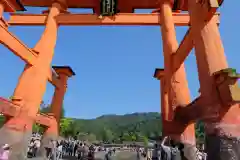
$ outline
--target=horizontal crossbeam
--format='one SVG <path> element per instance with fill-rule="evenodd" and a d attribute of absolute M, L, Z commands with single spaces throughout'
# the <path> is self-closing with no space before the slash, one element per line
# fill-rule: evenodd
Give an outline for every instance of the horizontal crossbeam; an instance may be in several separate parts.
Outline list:
<path fill-rule="evenodd" d="M 8 116 L 13 116 L 18 115 L 16 114 L 20 112 L 20 107 L 12 103 L 7 99 L 0 97 L 0 113 L 5 115 Z"/>
<path fill-rule="evenodd" d="M 51 123 L 52 120 L 54 120 L 53 117 L 46 114 L 45 114 L 40 113 L 36 115 L 36 117 L 35 122 L 43 126 L 48 127 Z"/>
<path fill-rule="evenodd" d="M 158 13 L 146 14 L 126 13 L 118 14 L 112 17 L 103 17 L 103 19 L 99 19 L 98 15 L 92 14 L 74 14 L 64 13 L 66 14 L 61 14 L 56 17 L 56 19 L 59 25 L 67 26 L 68 25 L 80 25 L 84 26 L 89 25 L 93 25 L 91 26 L 98 25 L 137 25 L 156 26 L 161 25 L 162 22 Z M 32 26 L 45 25 L 46 23 L 47 14 L 26 14 L 12 13 L 8 22 L 9 25 L 21 25 Z M 187 26 L 189 25 L 189 21 L 190 19 L 188 14 L 177 13 L 173 13 L 173 20 L 175 25 L 178 26 Z M 213 16 L 213 17 L 217 24 L 218 22 L 219 24 L 219 18 L 218 14 L 217 14 Z"/>
<path fill-rule="evenodd" d="M 8 29 L 0 25 L 0 43 L 4 45 L 11 51 L 16 55 L 19 57 L 28 64 L 34 64 L 37 57 L 37 54 L 36 54 L 30 49 L 22 42 L 10 32 L 9 33 Z"/>
<path fill-rule="evenodd" d="M 18 115 L 21 111 L 21 107 L 17 105 L 12 103 L 12 102 L 7 99 L 0 97 L 0 113 L 6 116 L 10 116 L 13 117 Z M 50 123 L 53 119 L 54 120 L 52 116 L 49 116 L 45 114 L 37 114 L 35 118 L 36 123 L 40 124 L 47 127 L 47 125 L 48 127 Z"/>

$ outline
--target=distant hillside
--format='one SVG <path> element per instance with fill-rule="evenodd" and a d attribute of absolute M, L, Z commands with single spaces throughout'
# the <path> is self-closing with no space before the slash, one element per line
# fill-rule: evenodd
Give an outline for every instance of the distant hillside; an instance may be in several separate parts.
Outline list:
<path fill-rule="evenodd" d="M 161 122 L 159 113 L 132 113 L 134 114 L 118 115 L 105 115 L 92 119 L 86 120 L 88 119 L 73 119 L 73 123 L 71 125 L 71 130 L 69 134 L 72 135 L 76 135 L 80 133 L 83 134 L 90 134 L 95 136 L 97 140 L 103 140 L 107 141 L 109 139 L 114 140 L 118 139 L 123 140 L 142 139 L 143 136 L 149 137 L 153 137 L 157 136 L 161 134 Z M 0 116 L 0 124 L 1 126 L 5 118 L 1 117 Z"/>
<path fill-rule="evenodd" d="M 161 134 L 161 125 L 160 114 L 158 113 L 132 113 L 134 114 L 118 115 L 105 115 L 98 117 L 95 119 L 89 120 L 75 119 L 74 122 L 75 129 L 78 130 L 79 128 L 79 132 L 91 133 L 96 135 L 98 140 L 99 139 L 103 139 L 102 138 L 98 136 L 101 135 L 104 130 L 106 130 L 111 133 L 116 137 L 122 136 L 128 134 L 133 134 L 130 136 L 136 136 L 136 134 L 143 136 L 152 137 L 153 137 L 157 136 Z"/>
<path fill-rule="evenodd" d="M 0 127 L 1 127 L 5 120 L 4 116 L 1 115 L 0 118 Z"/>
<path fill-rule="evenodd" d="M 161 117 L 159 113 L 153 112 L 147 113 L 137 113 L 121 115 L 105 115 L 98 117 L 94 119 L 73 119 L 73 121 L 68 128 L 66 135 L 72 135 L 70 136 L 79 135 L 85 135 L 83 136 L 89 135 L 93 140 L 108 141 L 119 141 L 117 142 L 126 141 L 142 141 L 147 138 L 147 139 L 151 139 L 161 135 L 162 126 L 161 123 Z M 204 136 L 203 131 L 204 133 L 204 127 L 202 123 L 198 123 L 197 128 L 197 136 L 202 139 Z M 0 124 L 3 123 L 3 117 L 0 117 Z"/>

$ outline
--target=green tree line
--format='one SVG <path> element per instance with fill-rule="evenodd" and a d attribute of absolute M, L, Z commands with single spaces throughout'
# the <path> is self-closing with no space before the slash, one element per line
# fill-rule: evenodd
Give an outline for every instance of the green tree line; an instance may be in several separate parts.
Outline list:
<path fill-rule="evenodd" d="M 141 141 L 146 143 L 148 139 L 154 139 L 161 136 L 162 127 L 161 122 L 161 115 L 155 112 L 143 113 L 137 113 L 122 115 L 105 115 L 98 117 L 94 119 L 83 119 L 67 118 L 64 116 L 65 112 L 63 107 L 62 112 L 62 116 L 60 124 L 60 132 L 61 136 L 65 137 L 69 136 L 84 140 L 95 141 L 102 141 L 108 143 L 120 143 L 124 141 Z M 198 122 L 196 125 L 196 136 L 199 142 L 204 140 L 204 126 L 202 122 Z M 50 106 L 43 103 L 40 108 L 40 113 L 46 113 L 50 112 Z M 36 124 L 32 127 L 34 132 L 43 132 L 44 128 Z M 4 117 L 0 117 L 0 124 L 4 123 Z"/>

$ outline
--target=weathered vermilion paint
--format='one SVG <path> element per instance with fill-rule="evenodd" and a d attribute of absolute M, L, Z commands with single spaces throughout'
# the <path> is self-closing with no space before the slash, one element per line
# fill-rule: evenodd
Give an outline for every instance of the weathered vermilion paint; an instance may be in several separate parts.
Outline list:
<path fill-rule="evenodd" d="M 148 1 L 144 0 L 119 0 L 118 3 L 118 8 L 121 13 L 129 13 L 133 12 L 134 9 L 154 9 L 159 7 L 159 0 L 149 0 Z M 67 0 L 68 7 L 71 8 L 92 8 L 94 13 L 99 13 L 100 4 L 99 1 L 81 0 L 81 3 L 78 2 L 80 1 L 72 0 Z M 49 7 L 47 6 L 51 5 L 51 1 L 47 0 L 33 0 L 35 1 L 29 0 L 22 0 L 20 1 L 24 4 L 22 5 L 38 7 L 40 6 L 45 7 Z M 187 11 L 188 9 L 188 0 L 178 0 L 179 4 L 176 10 Z M 173 4 L 174 0 L 166 0 Z M 223 0 L 218 0 L 219 2 Z M 164 1 L 162 0 L 160 0 L 160 1 Z"/>
<path fill-rule="evenodd" d="M 206 22 L 205 16 L 208 12 L 208 3 L 200 3 L 196 0 L 191 0 L 193 1 L 189 1 L 189 10 L 191 21 L 191 26 L 193 33 L 193 39 L 195 46 L 195 53 L 197 62 L 199 77 L 201 97 L 204 102 L 202 109 L 207 111 L 208 116 L 205 120 L 206 142 L 206 147 L 209 160 L 223 160 L 240 159 L 240 154 L 239 150 L 240 144 L 239 137 L 240 139 L 240 120 L 239 115 L 240 112 L 239 103 L 233 103 L 229 105 L 224 105 L 222 100 L 220 94 L 224 95 L 224 93 L 226 97 L 230 94 L 222 89 L 221 94 L 217 89 L 216 82 L 213 76 L 214 73 L 219 71 L 228 67 L 219 31 L 217 24 L 212 21 Z"/>
<path fill-rule="evenodd" d="M 162 21 L 163 22 L 161 27 L 163 44 L 165 76 L 165 81 L 164 79 L 166 90 L 167 93 L 168 91 L 169 102 L 169 106 L 168 113 L 165 113 L 166 120 L 169 121 L 173 120 L 174 114 L 174 109 L 177 107 L 183 107 L 187 105 L 191 100 L 187 82 L 186 77 L 185 69 L 183 63 L 174 73 L 172 67 L 173 67 L 172 54 L 177 51 L 178 47 L 178 43 L 176 38 L 175 27 L 172 18 L 172 9 L 171 5 L 168 1 L 164 1 L 161 5 L 160 10 L 160 14 Z M 195 133 L 194 124 L 190 124 L 181 135 L 174 135 L 178 139 L 186 143 L 194 145 L 195 143 Z M 166 131 L 167 133 L 167 128 Z"/>
<path fill-rule="evenodd" d="M 61 86 L 55 88 L 55 90 L 51 105 L 51 111 L 50 111 L 53 115 L 56 120 L 57 123 L 55 124 L 58 126 L 52 126 L 52 125 L 46 129 L 45 134 L 51 134 L 57 137 L 59 133 L 59 127 L 62 111 L 63 102 L 65 93 L 67 88 L 67 82 L 68 78 L 76 74 L 70 69 L 72 68 L 68 67 L 53 67 L 59 76 L 59 80 L 61 81 Z"/>
<path fill-rule="evenodd" d="M 156 79 L 160 80 L 160 95 L 161 103 L 160 107 L 162 124 L 163 134 L 162 132 L 163 136 L 164 136 L 168 135 L 166 131 L 167 127 L 167 121 L 170 121 L 166 118 L 169 117 L 166 115 L 170 112 L 169 111 L 170 108 L 168 102 L 169 104 L 168 91 L 166 89 L 165 83 L 166 84 L 165 80 L 165 76 L 164 69 L 156 69 L 154 74 L 154 78 L 158 78 Z"/>
<path fill-rule="evenodd" d="M 167 125 L 166 121 L 168 121 L 168 119 L 166 118 L 168 118 L 167 114 L 171 111 L 168 110 L 170 109 L 169 104 L 168 93 L 166 85 L 165 87 L 166 81 L 166 80 L 164 76 L 160 76 L 162 77 L 159 77 L 160 82 L 161 94 L 160 93 L 161 97 L 161 108 L 163 127 L 163 134 L 164 136 L 168 135 L 167 132 Z"/>
<path fill-rule="evenodd" d="M 3 3 L 0 3 L 0 17 L 2 17 L 4 12 L 4 7 Z"/>
<path fill-rule="evenodd" d="M 10 118 L 18 115 L 21 110 L 21 106 L 19 106 L 15 104 L 12 103 L 12 101 L 4 98 L 0 97 L 0 113 L 4 115 L 5 115 L 6 121 L 10 119 Z M 48 114 L 44 114 L 41 113 L 37 114 L 35 118 L 35 122 L 43 126 L 48 127 L 49 127 L 52 120 L 52 117 L 47 115 Z"/>
<path fill-rule="evenodd" d="M 83 0 L 80 2 L 73 0 L 24 0 L 20 1 L 25 5 L 32 6 L 46 6 L 51 8 L 43 14 L 12 14 L 8 23 L 2 18 L 3 12 L 12 12 L 24 10 L 15 0 L 4 0 L 0 2 L 0 43 L 4 45 L 23 60 L 26 64 L 12 98 L 12 103 L 0 100 L 0 111 L 9 117 L 0 131 L 0 141 L 0 145 L 4 143 L 9 143 L 12 147 L 11 160 L 20 159 L 24 159 L 28 138 L 31 136 L 32 124 L 36 122 L 47 126 L 43 139 L 53 138 L 58 136 L 59 124 L 61 109 L 66 88 L 67 80 L 73 73 L 69 67 L 54 67 L 59 77 L 57 77 L 50 69 L 57 37 L 58 25 L 152 25 L 157 26 L 161 25 L 164 57 L 164 70 L 157 69 L 155 73 L 155 77 L 161 80 L 161 106 L 163 122 L 163 129 L 164 135 L 169 135 L 175 139 L 184 143 L 190 152 L 195 144 L 194 126 L 192 123 L 199 119 L 205 120 L 206 128 L 206 143 L 209 160 L 220 160 L 218 159 L 230 160 L 231 158 L 240 159 L 238 149 L 240 145 L 239 139 L 240 135 L 239 100 L 237 94 L 239 94 L 239 88 L 236 84 L 236 80 L 239 76 L 226 76 L 225 72 L 228 67 L 218 28 L 219 21 L 218 14 L 215 14 L 216 8 L 216 1 L 212 0 L 207 1 L 203 0 L 180 0 L 175 13 L 172 13 L 172 8 L 173 0 L 153 0 L 149 1 L 141 0 L 135 0 L 119 1 L 118 7 L 121 13 L 113 17 L 106 17 L 103 19 L 97 19 L 98 15 L 90 14 L 72 14 L 67 11 L 67 7 L 82 7 L 93 8 L 95 13 L 99 13 L 99 3 L 95 1 Z M 15 36 L 8 31 L 8 25 L 46 25 L 45 31 L 39 41 L 33 49 L 30 49 Z M 193 47 L 195 47 L 195 51 L 199 75 L 200 87 L 200 96 L 191 104 L 190 96 L 183 62 L 186 58 Z M 53 98 L 51 111 L 48 115 L 38 114 L 39 107 L 45 90 L 47 81 L 50 81 L 56 88 Z M 175 26 L 187 26 L 191 25 L 179 47 L 176 39 Z M 131 13 L 134 8 L 156 8 L 161 13 L 149 14 L 137 14 Z M 194 160 L 194 155 L 188 154 L 190 160 Z M 178 13 L 181 11 L 189 11 L 189 14 Z M 215 8 L 208 6 L 214 4 Z M 195 111 L 199 113 L 192 113 Z"/>
<path fill-rule="evenodd" d="M 52 59 L 56 42 L 58 26 L 54 17 L 60 13 L 61 5 L 55 1 L 50 9 L 46 23 L 46 28 L 39 41 L 34 48 L 34 50 L 38 55 L 34 65 L 26 64 L 25 68 L 21 75 L 17 86 L 14 92 L 13 96 L 12 101 L 20 106 L 21 106 L 21 111 L 18 116 L 13 117 L 6 122 L 0 131 L 0 137 L 5 137 L 0 139 L 0 144 L 6 143 L 10 144 L 12 149 L 12 153 L 10 157 L 11 160 L 20 159 L 24 159 L 24 158 L 28 143 L 27 139 L 31 136 L 32 126 L 33 124 L 45 91 Z M 3 38 L 3 43 L 5 41 Z"/>
<path fill-rule="evenodd" d="M 147 14 L 141 13 L 143 14 L 135 13 L 120 13 L 115 16 L 114 19 L 110 17 L 105 17 L 104 19 L 100 19 L 99 20 L 98 15 L 90 14 L 74 14 L 64 13 L 60 15 L 55 18 L 60 26 L 77 26 L 75 25 L 87 26 L 92 25 L 90 26 L 103 25 L 121 25 L 119 26 L 128 25 L 137 25 L 154 26 L 158 26 L 162 23 L 160 19 L 159 18 L 159 14 Z M 9 25 L 15 26 L 24 25 L 29 26 L 40 25 L 44 26 L 45 24 L 46 15 L 38 14 L 27 14 L 16 13 L 12 14 L 9 21 L 8 20 Z M 185 26 L 189 24 L 189 15 L 184 13 L 173 13 L 173 19 L 176 26 Z M 217 22 L 218 20 L 218 15 L 215 15 L 214 18 Z"/>
<path fill-rule="evenodd" d="M 47 126 L 43 135 L 42 142 L 42 146 L 40 150 L 42 156 L 45 157 L 46 155 L 45 147 L 49 142 L 49 140 L 53 139 L 57 139 L 59 135 L 60 123 L 62 111 L 63 102 L 65 93 L 67 88 L 67 82 L 68 78 L 74 75 L 76 75 L 75 74 L 70 67 L 64 66 L 59 67 L 55 66 L 54 69 L 59 76 L 59 79 L 61 83 L 61 86 L 55 88 L 55 90 L 51 105 L 51 109 L 50 111 L 53 118 L 53 122 L 52 120 L 51 123 L 48 127 Z"/>
<path fill-rule="evenodd" d="M 177 51 L 178 47 L 178 43 L 176 37 L 175 27 L 172 19 L 172 4 L 168 1 L 163 1 L 160 5 L 160 15 L 162 22 L 161 30 L 163 43 L 164 61 L 164 68 L 165 73 L 164 82 L 164 86 L 162 86 L 168 96 L 168 106 L 166 103 L 164 107 L 168 107 L 168 114 L 167 112 L 163 112 L 166 121 L 174 121 L 174 110 L 178 107 L 183 107 L 190 103 L 191 101 L 186 76 L 184 64 L 182 63 L 178 69 L 174 71 L 173 69 L 174 63 L 172 60 L 172 55 Z M 166 123 L 164 129 L 165 135 L 169 135 L 176 140 L 183 142 L 187 146 L 189 151 L 187 156 L 192 160 L 193 160 L 197 157 L 193 154 L 194 148 L 196 142 L 195 137 L 195 130 L 193 122 L 187 126 L 180 126 L 173 123 Z M 169 133 L 170 128 L 175 127 L 175 132 Z"/>

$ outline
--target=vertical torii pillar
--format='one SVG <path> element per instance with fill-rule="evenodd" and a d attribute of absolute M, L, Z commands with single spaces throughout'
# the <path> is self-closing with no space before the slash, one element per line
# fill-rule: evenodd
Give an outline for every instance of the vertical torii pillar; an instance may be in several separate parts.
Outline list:
<path fill-rule="evenodd" d="M 240 159 L 240 154 L 239 150 L 240 146 L 240 119 L 239 117 L 240 113 L 239 98 L 238 102 L 234 100 L 240 92 L 234 74 L 227 75 L 221 71 L 225 71 L 228 67 L 226 58 L 224 54 L 224 50 L 219 31 L 217 24 L 212 20 L 207 21 L 207 16 L 210 8 L 209 1 L 190 0 L 188 3 L 190 18 L 191 28 L 193 32 L 193 39 L 195 46 L 195 53 L 197 62 L 200 85 L 201 97 L 204 101 L 203 110 L 205 113 L 204 117 L 208 117 L 205 121 L 206 143 L 206 148 L 208 156 L 208 160 L 225 160 Z M 216 73 L 218 73 L 219 79 L 215 79 Z M 222 74 L 225 74 L 225 78 Z"/>
<path fill-rule="evenodd" d="M 75 74 L 71 68 L 72 67 L 66 66 L 54 66 L 53 68 L 59 76 L 59 81 L 60 79 L 61 84 L 58 89 L 56 86 L 55 90 L 51 105 L 51 113 L 54 117 L 55 118 L 57 123 L 47 128 L 44 134 L 44 139 L 50 139 L 48 138 L 54 139 L 58 137 L 59 135 L 59 126 L 61 118 L 62 113 L 62 109 L 64 97 L 67 87 L 67 82 L 69 77 L 74 76 Z"/>
<path fill-rule="evenodd" d="M 43 135 L 42 142 L 41 150 L 41 154 L 44 158 L 45 154 L 45 145 L 49 144 L 49 141 L 52 139 L 56 140 L 57 139 L 59 135 L 60 123 L 62 113 L 62 109 L 64 98 L 65 93 L 67 88 L 67 84 L 68 78 L 75 75 L 75 74 L 71 67 L 67 66 L 53 66 L 53 68 L 58 75 L 61 83 L 58 88 L 57 86 L 55 89 L 54 95 L 52 100 L 50 113 L 49 115 L 53 117 L 53 119 L 49 127 L 47 127 Z"/>
<path fill-rule="evenodd" d="M 167 125 L 166 127 L 167 121 L 166 123 L 166 118 L 169 113 L 168 96 L 166 89 L 165 82 L 166 84 L 164 76 L 164 69 L 158 69 L 158 68 L 155 70 L 154 77 L 155 78 L 159 80 L 160 80 L 160 93 L 161 105 L 160 109 L 161 107 L 162 128 L 163 136 L 166 136 L 167 135 L 166 131 L 167 127 L 166 129 Z"/>
<path fill-rule="evenodd" d="M 165 76 L 164 69 L 157 68 L 155 69 L 154 78 L 160 80 L 160 90 L 161 108 L 162 127 L 163 136 L 171 136 L 176 139 L 179 140 L 178 136 L 179 138 L 185 129 L 185 133 L 186 132 L 185 127 L 187 127 L 180 122 L 174 121 L 169 121 L 167 118 L 170 112 L 169 100 L 168 93 L 166 85 L 166 80 Z M 185 147 L 186 147 L 184 151 L 186 153 L 184 153 L 189 160 L 195 160 L 196 156 L 194 150 L 193 145 L 189 145 L 188 143 L 184 143 L 186 144 Z M 180 140 L 182 141 L 181 138 Z"/>
<path fill-rule="evenodd" d="M 169 107 L 168 111 L 169 113 L 165 116 L 167 121 L 173 121 L 174 114 L 174 110 L 178 107 L 183 107 L 190 103 L 191 100 L 187 82 L 184 64 L 181 65 L 179 69 L 175 72 L 172 71 L 173 65 L 171 55 L 176 52 L 178 48 L 178 41 L 177 43 L 175 28 L 173 20 L 172 11 L 172 3 L 168 0 L 160 1 L 160 18 L 162 23 L 161 28 L 162 37 L 163 45 L 164 58 L 165 82 L 166 91 L 168 95 L 169 103 Z M 172 138 L 179 141 L 183 142 L 187 148 L 192 149 L 196 142 L 195 137 L 195 129 L 194 124 L 189 124 L 183 131 L 182 128 L 178 128 L 179 125 L 173 126 L 166 126 L 166 134 L 170 128 L 175 127 L 176 129 L 176 133 L 171 134 Z M 189 157 L 188 155 L 189 159 L 194 160 L 195 157 Z M 182 133 L 177 133 L 180 131 Z"/>
<path fill-rule="evenodd" d="M 0 146 L 7 143 L 11 146 L 11 150 L 9 159 L 14 160 L 21 160 L 26 159 L 26 154 L 28 146 L 28 141 L 32 134 L 32 127 L 39 109 L 46 87 L 50 70 L 56 42 L 57 37 L 58 25 L 55 18 L 65 6 L 57 0 L 54 0 L 52 6 L 50 7 L 48 15 L 46 21 L 46 27 L 40 39 L 36 45 L 33 50 L 38 54 L 37 60 L 34 65 L 26 65 L 20 77 L 16 88 L 13 95 L 12 102 L 21 105 L 21 110 L 18 115 L 9 119 L 3 126 L 0 130 Z M 3 41 L 4 44 L 4 38 Z"/>

